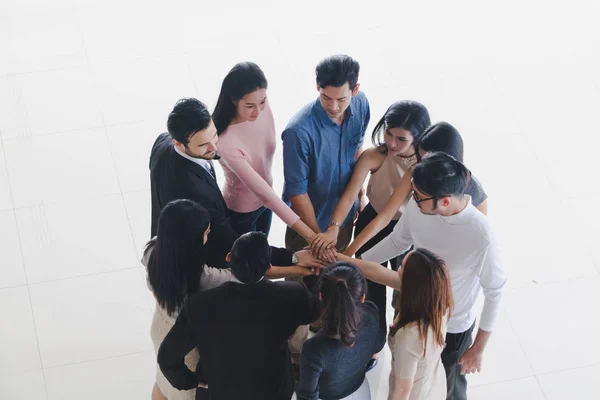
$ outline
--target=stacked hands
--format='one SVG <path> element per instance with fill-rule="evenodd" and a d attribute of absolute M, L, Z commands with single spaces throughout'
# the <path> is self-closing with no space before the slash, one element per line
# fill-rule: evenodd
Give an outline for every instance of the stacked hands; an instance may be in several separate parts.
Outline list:
<path fill-rule="evenodd" d="M 304 250 L 297 252 L 298 260 L 297 266 L 302 267 L 303 275 L 319 275 L 321 269 L 326 267 L 329 265 L 338 261 L 340 255 L 336 248 L 339 227 L 333 226 L 323 233 L 316 234 L 308 246 Z"/>

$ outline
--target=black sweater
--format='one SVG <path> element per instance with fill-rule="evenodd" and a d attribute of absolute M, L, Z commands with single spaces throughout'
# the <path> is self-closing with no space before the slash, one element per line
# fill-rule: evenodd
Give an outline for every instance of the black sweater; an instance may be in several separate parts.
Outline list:
<path fill-rule="evenodd" d="M 297 391 L 297 400 L 338 399 L 343 398 L 355 392 L 363 384 L 367 364 L 374 354 L 380 352 L 386 342 L 379 333 L 379 326 L 378 307 L 373 303 L 368 301 L 360 305 L 361 313 L 361 321 L 354 345 L 348 349 L 340 340 L 326 336 L 322 330 L 310 339 L 303 345 L 300 364 L 300 381 Z"/>
<path fill-rule="evenodd" d="M 164 375 L 175 388 L 182 390 L 194 389 L 201 382 L 207 382 L 210 400 L 263 399 L 283 400 L 292 398 L 294 389 L 294 380 L 287 340 L 299 325 L 305 325 L 318 318 L 319 306 L 318 299 L 307 291 L 303 284 L 296 282 L 275 282 L 264 280 L 256 284 L 248 285 L 230 282 L 214 289 L 199 293 L 188 299 L 175 325 L 163 341 L 158 354 L 158 362 Z M 184 358 L 196 345 L 201 358 L 195 375 L 185 365 Z"/>

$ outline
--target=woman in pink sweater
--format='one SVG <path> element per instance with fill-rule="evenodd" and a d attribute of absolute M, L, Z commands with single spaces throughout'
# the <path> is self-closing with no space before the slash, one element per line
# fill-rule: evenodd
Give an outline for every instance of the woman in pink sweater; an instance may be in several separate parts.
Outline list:
<path fill-rule="evenodd" d="M 226 181 L 223 193 L 227 205 L 230 210 L 230 224 L 238 234 L 254 231 L 261 231 L 268 235 L 273 212 L 310 243 L 316 234 L 281 200 L 272 187 L 271 167 L 276 146 L 276 136 L 274 119 L 267 97 L 267 81 L 261 69 L 253 62 L 242 62 L 235 65 L 229 72 L 223 81 L 220 94 L 212 117 L 219 136 L 218 150 Z"/>

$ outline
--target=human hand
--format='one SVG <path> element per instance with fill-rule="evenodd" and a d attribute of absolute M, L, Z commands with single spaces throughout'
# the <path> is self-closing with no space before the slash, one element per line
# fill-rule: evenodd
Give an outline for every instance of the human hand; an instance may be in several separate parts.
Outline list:
<path fill-rule="evenodd" d="M 313 239 L 310 244 L 310 249 L 313 256 L 322 259 L 324 259 L 329 262 L 334 262 L 335 258 L 330 250 L 334 251 L 337 241 L 338 233 L 336 229 L 332 227 L 325 232 L 316 235 Z"/>
<path fill-rule="evenodd" d="M 324 261 L 320 259 L 314 257 L 308 249 L 306 249 L 296 252 L 296 254 L 298 257 L 298 262 L 296 266 L 308 268 L 314 267 L 319 268 L 325 268 L 328 264 Z"/>
<path fill-rule="evenodd" d="M 200 382 L 197 387 L 200 388 L 208 389 L 208 384 L 203 382 Z"/>
<path fill-rule="evenodd" d="M 461 367 L 461 375 L 476 373 L 481 371 L 481 368 L 483 351 L 473 346 L 467 349 L 458 363 Z"/>

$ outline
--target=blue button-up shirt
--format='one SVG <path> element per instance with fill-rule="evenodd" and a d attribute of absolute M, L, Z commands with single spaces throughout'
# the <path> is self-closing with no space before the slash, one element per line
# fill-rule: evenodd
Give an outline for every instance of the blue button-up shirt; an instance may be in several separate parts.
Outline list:
<path fill-rule="evenodd" d="M 370 119 L 370 110 L 368 101 L 364 93 L 360 92 L 351 100 L 341 127 L 326 114 L 319 99 L 300 110 L 291 120 L 282 134 L 283 146 L 284 178 L 283 200 L 289 203 L 291 197 L 308 193 L 314 209 L 317 221 L 321 230 L 326 231 L 332 215 L 350 179 L 356 160 L 356 153 L 362 146 L 366 129 Z M 344 223 L 348 223 L 355 213 L 357 204 L 355 203 Z"/>

